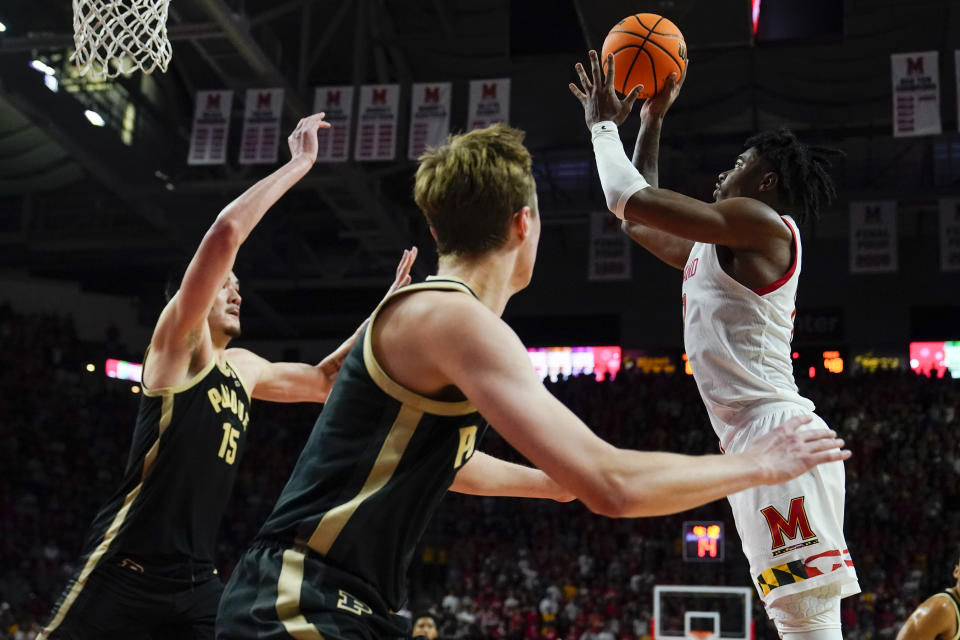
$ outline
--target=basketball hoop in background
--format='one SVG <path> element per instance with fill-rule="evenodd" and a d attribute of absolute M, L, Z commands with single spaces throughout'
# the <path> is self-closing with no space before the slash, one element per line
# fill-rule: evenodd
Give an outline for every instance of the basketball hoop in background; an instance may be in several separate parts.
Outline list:
<path fill-rule="evenodd" d="M 691 630 L 687 632 L 687 636 L 688 640 L 716 640 L 716 633 L 711 630 Z"/>
<path fill-rule="evenodd" d="M 75 51 L 71 59 L 75 62 L 80 76 L 90 75 L 92 79 L 114 78 L 120 75 L 128 76 L 138 70 L 148 75 L 157 68 L 165 72 L 172 56 L 172 50 L 167 35 L 166 25 L 170 0 L 73 0 Z"/>

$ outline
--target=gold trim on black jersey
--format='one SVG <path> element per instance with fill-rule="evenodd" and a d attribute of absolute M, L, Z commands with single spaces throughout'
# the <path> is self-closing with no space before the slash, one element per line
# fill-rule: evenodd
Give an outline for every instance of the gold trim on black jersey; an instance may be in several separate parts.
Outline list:
<path fill-rule="evenodd" d="M 958 600 L 957 596 L 950 592 L 950 588 L 944 591 L 933 595 L 940 596 L 947 597 L 954 609 L 957 630 L 950 640 L 960 640 L 960 605 L 958 605 Z"/>
<path fill-rule="evenodd" d="M 456 279 L 442 280 L 434 280 L 403 287 L 384 300 L 373 313 L 364 335 L 363 352 L 364 363 L 369 375 L 379 388 L 391 397 L 422 412 L 443 416 L 454 416 L 465 415 L 476 412 L 476 408 L 467 400 L 456 402 L 441 401 L 428 398 L 410 390 L 395 381 L 382 369 L 373 352 L 372 341 L 373 325 L 382 307 L 395 296 L 421 290 L 458 291 L 474 295 L 468 286 Z"/>
<path fill-rule="evenodd" d="M 185 382 L 177 385 L 162 387 L 155 389 L 148 388 L 144 381 L 147 362 L 150 351 L 149 346 L 145 352 L 141 380 L 141 385 L 144 396 L 151 397 L 158 397 L 167 394 L 174 394 L 182 392 L 189 389 L 197 384 L 211 371 L 214 366 L 218 364 L 215 356 L 211 360 L 200 372 Z"/>
<path fill-rule="evenodd" d="M 158 433 L 157 438 L 145 456 L 141 477 L 141 484 L 158 456 L 160 439 L 172 420 L 175 395 L 172 394 L 162 395 L 160 419 L 158 425 Z"/>
<path fill-rule="evenodd" d="M 326 556 L 350 518 L 363 502 L 383 488 L 393 475 L 413 435 L 423 416 L 424 412 L 408 405 L 402 405 L 389 431 L 386 436 L 375 461 L 362 488 L 352 499 L 334 507 L 325 513 L 308 541 L 308 547 Z"/>
<path fill-rule="evenodd" d="M 228 378 L 230 375 L 230 370 L 235 374 L 246 394 L 248 399 L 248 404 L 252 404 L 253 397 L 252 394 L 252 390 L 247 385 L 238 368 L 234 365 L 232 361 L 225 356 L 224 360 L 229 370 L 224 372 L 222 368 L 220 369 Z"/>
<path fill-rule="evenodd" d="M 289 549 L 283 552 L 281 570 L 277 585 L 277 597 L 275 608 L 279 620 L 288 634 L 296 640 L 325 640 L 321 632 L 303 616 L 300 609 L 300 601 L 304 572 L 304 554 L 295 550 Z"/>

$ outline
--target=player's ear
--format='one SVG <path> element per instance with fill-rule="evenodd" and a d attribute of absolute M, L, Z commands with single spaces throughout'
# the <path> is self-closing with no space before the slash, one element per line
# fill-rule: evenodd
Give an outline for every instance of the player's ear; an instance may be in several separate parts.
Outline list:
<path fill-rule="evenodd" d="M 512 216 L 511 224 L 517 233 L 519 238 L 523 240 L 529 235 L 532 224 L 532 209 L 528 206 L 524 206 Z"/>
<path fill-rule="evenodd" d="M 434 227 L 430 226 L 429 229 L 431 235 L 435 242 L 437 241 L 437 233 Z"/>
<path fill-rule="evenodd" d="M 759 186 L 759 190 L 762 192 L 768 192 L 776 190 L 779 184 L 779 176 L 774 172 L 770 171 L 763 174 Z"/>

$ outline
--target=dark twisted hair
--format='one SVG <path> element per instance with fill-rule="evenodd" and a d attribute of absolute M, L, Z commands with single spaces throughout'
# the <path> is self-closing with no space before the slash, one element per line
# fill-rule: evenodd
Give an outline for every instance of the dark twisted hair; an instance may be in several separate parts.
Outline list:
<path fill-rule="evenodd" d="M 828 147 L 805 145 L 786 126 L 781 128 L 756 134 L 745 141 L 744 149 L 754 148 L 764 163 L 780 177 L 778 183 L 785 200 L 791 207 L 798 224 L 811 217 L 818 219 L 821 207 L 829 205 L 837 195 L 835 186 L 829 172 L 834 160 L 845 155 L 842 151 Z"/>

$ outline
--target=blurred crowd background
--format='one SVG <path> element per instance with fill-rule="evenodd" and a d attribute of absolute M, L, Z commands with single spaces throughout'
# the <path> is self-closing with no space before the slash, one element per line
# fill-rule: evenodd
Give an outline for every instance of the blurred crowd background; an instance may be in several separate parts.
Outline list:
<path fill-rule="evenodd" d="M 751 585 L 728 505 L 722 501 L 673 517 L 614 520 L 593 515 L 581 504 L 449 495 L 430 525 L 411 570 L 408 615 L 433 614 L 442 638 L 486 638 L 592 640 L 638 640 L 649 636 L 654 584 Z M 0 305 L 0 639 L 33 639 L 76 565 L 83 536 L 96 510 L 121 481 L 138 399 L 130 384 L 85 371 L 84 364 L 100 354 L 123 355 L 122 345 L 79 341 L 70 318 L 51 315 L 20 315 Z M 846 533 L 864 592 L 843 601 L 844 636 L 852 640 L 892 639 L 910 611 L 928 595 L 952 583 L 951 572 L 960 551 L 954 532 L 960 528 L 960 436 L 960 381 L 901 372 L 819 377 L 801 382 L 801 390 L 815 402 L 819 414 L 846 439 L 855 456 L 847 463 Z M 624 370 L 615 380 L 602 382 L 583 376 L 546 384 L 550 391 L 604 438 L 618 446 L 689 453 L 715 453 L 719 450 L 692 378 L 683 374 L 647 374 Z M 219 538 L 218 561 L 224 580 L 271 508 L 319 412 L 319 406 L 256 403 L 247 452 Z M 724 563 L 684 563 L 681 552 L 681 523 L 694 519 L 724 521 L 728 536 Z M 517 462 L 523 460 L 491 430 L 481 449 Z M 777 635 L 755 600 L 756 638 L 772 640 Z"/>

